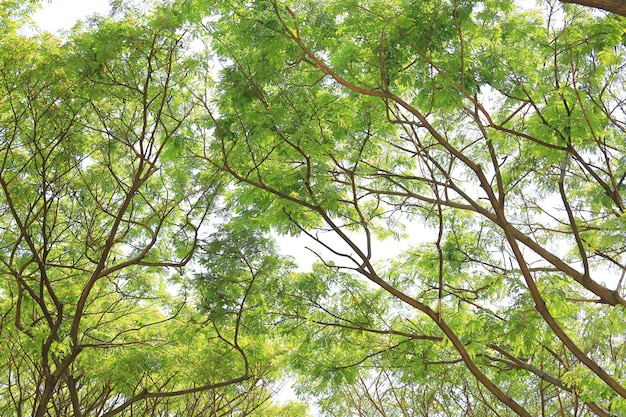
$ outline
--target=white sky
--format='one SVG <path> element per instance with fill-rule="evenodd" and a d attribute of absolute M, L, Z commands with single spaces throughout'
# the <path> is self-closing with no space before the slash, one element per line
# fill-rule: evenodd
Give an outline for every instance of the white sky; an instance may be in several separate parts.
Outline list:
<path fill-rule="evenodd" d="M 42 0 L 42 7 L 33 17 L 38 27 L 42 30 L 54 33 L 60 30 L 70 29 L 75 24 L 77 20 L 86 18 L 96 13 L 103 14 L 108 14 L 110 9 L 108 0 Z"/>

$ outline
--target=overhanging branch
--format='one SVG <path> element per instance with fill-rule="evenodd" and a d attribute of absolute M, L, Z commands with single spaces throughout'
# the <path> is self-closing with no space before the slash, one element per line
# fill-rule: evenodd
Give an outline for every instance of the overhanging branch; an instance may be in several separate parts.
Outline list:
<path fill-rule="evenodd" d="M 578 4 L 579 5 L 601 9 L 609 12 L 623 16 L 626 16 L 626 3 L 622 0 L 561 0 L 562 3 Z"/>

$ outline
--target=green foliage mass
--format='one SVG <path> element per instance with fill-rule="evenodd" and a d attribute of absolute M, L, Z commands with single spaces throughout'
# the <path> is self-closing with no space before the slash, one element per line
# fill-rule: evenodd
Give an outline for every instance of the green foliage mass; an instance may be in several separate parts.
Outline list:
<path fill-rule="evenodd" d="M 0 416 L 310 416 L 313 409 L 324 416 L 626 415 L 624 290 L 626 218 L 625 79 L 626 21 L 621 17 L 550 0 L 526 8 L 514 1 L 435 0 L 333 1 L 111 1 L 111 15 L 89 17 L 61 37 L 26 29 L 39 2 L 0 1 Z M 295 236 L 319 259 L 312 267 L 279 252 L 283 234 Z M 276 402 L 275 389 L 286 381 L 293 384 L 300 401 Z"/>

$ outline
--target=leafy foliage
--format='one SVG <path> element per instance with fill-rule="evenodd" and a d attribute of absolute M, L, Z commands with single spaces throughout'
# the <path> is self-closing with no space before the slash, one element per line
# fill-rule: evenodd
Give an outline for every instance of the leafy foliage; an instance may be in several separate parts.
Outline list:
<path fill-rule="evenodd" d="M 532 415 L 563 413 L 623 414 L 624 380 L 602 338 L 622 347 L 621 332 L 601 331 L 595 319 L 624 307 L 621 283 L 624 268 L 621 224 L 624 210 L 623 119 L 623 20 L 610 14 L 592 18 L 588 11 L 547 3 L 535 10 L 517 10 L 513 2 L 388 2 L 329 2 L 323 6 L 298 2 L 227 3 L 211 29 L 217 53 L 224 64 L 218 108 L 211 112 L 220 145 L 206 162 L 232 174 L 242 185 L 238 195 L 265 202 L 263 206 L 246 205 L 257 216 L 267 215 L 282 231 L 284 221 L 317 241 L 328 254 L 305 286 L 311 290 L 298 296 L 310 306 L 291 308 L 301 344 L 291 360 L 302 377 L 303 391 L 315 390 L 327 415 L 402 413 L 409 409 L 420 415 L 458 415 L 462 412 Z M 407 252 L 386 263 L 375 263 L 379 239 L 405 237 L 418 241 Z M 408 406 L 403 397 L 411 392 L 429 401 Z M 327 239 L 321 231 L 330 230 L 340 241 Z M 462 394 L 453 401 L 440 397 L 441 386 L 446 396 Z M 348 272 L 329 278 L 323 270 Z M 380 288 L 361 283 L 359 276 Z"/>
<path fill-rule="evenodd" d="M 621 415 L 626 413 L 626 390 L 623 372 L 625 246 L 624 67 L 626 22 L 620 17 L 553 2 L 522 9 L 513 1 L 196 1 L 178 2 L 113 2 L 112 15 L 80 22 L 63 40 L 48 34 L 28 36 L 19 33 L 36 3 L 3 1 L 0 82 L 1 294 L 0 415 L 136 415 L 307 416 L 305 403 L 271 404 L 273 383 L 293 379 L 300 397 L 315 402 L 321 415 L 405 415 L 428 416 L 489 415 Z M 300 235 L 319 258 L 310 270 L 280 253 L 272 235 Z"/>

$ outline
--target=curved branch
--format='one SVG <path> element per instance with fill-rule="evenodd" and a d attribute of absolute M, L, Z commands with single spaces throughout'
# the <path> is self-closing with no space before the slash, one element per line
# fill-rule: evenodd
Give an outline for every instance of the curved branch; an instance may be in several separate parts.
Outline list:
<path fill-rule="evenodd" d="M 582 6 L 596 8 L 616 14 L 622 16 L 626 16 L 626 3 L 621 0 L 559 0 L 563 3 L 577 4 Z"/>
<path fill-rule="evenodd" d="M 139 401 L 150 398 L 166 398 L 202 392 L 216 389 L 243 382 L 252 378 L 252 376 L 246 373 L 240 377 L 233 379 L 213 384 L 207 384 L 202 386 L 180 390 L 164 392 L 150 392 L 145 390 L 129 399 L 121 405 L 101 415 L 101 417 L 111 417 L 122 412 L 133 404 Z"/>

